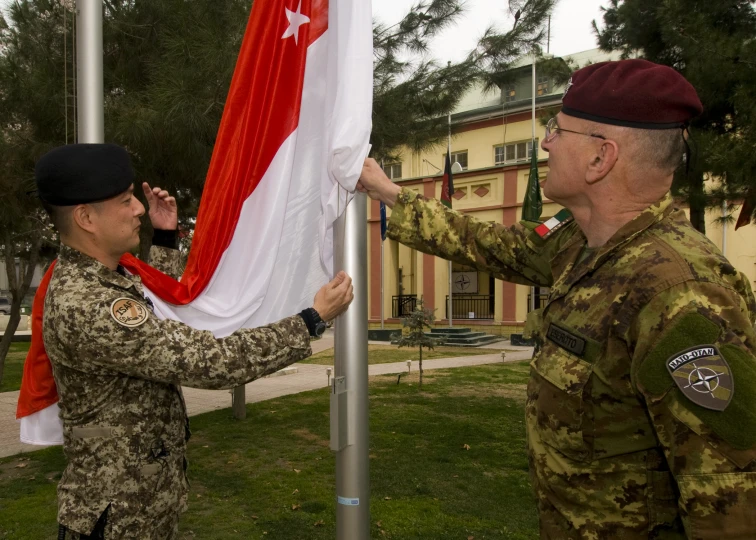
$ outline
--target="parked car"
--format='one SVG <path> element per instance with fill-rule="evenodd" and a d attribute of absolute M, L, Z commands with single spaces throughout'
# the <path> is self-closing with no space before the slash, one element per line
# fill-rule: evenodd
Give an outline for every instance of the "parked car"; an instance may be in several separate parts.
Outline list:
<path fill-rule="evenodd" d="M 11 311 L 11 305 L 9 299 L 6 297 L 0 297 L 0 314 L 2 314 L 9 315 Z"/>

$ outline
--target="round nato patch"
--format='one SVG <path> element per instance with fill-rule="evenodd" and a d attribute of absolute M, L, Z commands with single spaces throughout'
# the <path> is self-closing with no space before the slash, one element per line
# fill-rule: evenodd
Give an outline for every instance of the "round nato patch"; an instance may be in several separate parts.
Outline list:
<path fill-rule="evenodd" d="M 149 313 L 146 307 L 141 303 L 130 298 L 121 297 L 115 300 L 111 306 L 111 314 L 115 321 L 124 326 L 130 328 L 138 327 L 147 321 Z"/>
<path fill-rule="evenodd" d="M 713 410 L 724 411 L 731 401 L 734 393 L 734 380 L 729 365 L 719 351 L 714 345 L 700 345 L 677 353 L 667 360 L 667 367 L 675 383 L 685 396 L 694 403 L 702 407 Z"/>

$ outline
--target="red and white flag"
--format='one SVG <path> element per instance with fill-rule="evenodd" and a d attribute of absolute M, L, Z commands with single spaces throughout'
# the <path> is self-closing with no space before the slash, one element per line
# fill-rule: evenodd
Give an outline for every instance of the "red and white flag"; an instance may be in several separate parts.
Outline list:
<path fill-rule="evenodd" d="M 212 331 L 219 338 L 240 328 L 259 326 L 291 315 L 311 305 L 315 293 L 332 275 L 332 225 L 351 197 L 369 149 L 372 106 L 372 20 L 370 0 L 255 0 L 226 103 L 201 202 L 186 270 L 180 283 L 128 254 L 120 261 L 129 271 L 139 274 L 158 316 L 182 321 L 193 327 Z M 38 444 L 61 444 L 60 429 L 52 373 L 41 340 L 41 304 L 35 297 L 36 320 L 33 313 L 32 345 L 25 367 L 18 409 L 22 441 Z M 57 432 L 48 426 L 51 416 L 57 420 Z M 43 296 L 47 280 L 39 288 L 37 296 Z"/>

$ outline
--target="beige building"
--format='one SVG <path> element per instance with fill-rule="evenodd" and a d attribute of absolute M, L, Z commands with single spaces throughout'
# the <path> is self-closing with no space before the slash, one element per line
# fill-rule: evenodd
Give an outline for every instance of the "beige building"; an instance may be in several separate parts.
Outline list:
<path fill-rule="evenodd" d="M 463 171 L 454 175 L 453 207 L 481 220 L 494 221 L 508 226 L 519 222 L 529 171 L 532 132 L 531 111 L 532 85 L 532 66 L 528 60 L 515 67 L 517 78 L 515 84 L 494 93 L 485 94 L 477 90 L 470 91 L 452 115 L 451 161 L 461 164 Z M 448 325 L 447 302 L 449 287 L 449 262 L 415 251 L 389 239 L 383 242 L 383 310 L 381 310 L 381 250 L 379 204 L 370 200 L 368 209 L 369 223 L 369 320 L 373 328 L 380 323 L 381 313 L 388 324 L 400 322 L 398 318 L 413 308 L 417 299 L 422 298 L 426 307 L 434 309 L 439 325 Z M 454 264 L 452 270 L 453 294 L 453 325 L 473 327 L 496 334 L 507 334 L 521 331 L 530 308 L 531 288 L 497 280 L 488 274 Z M 421 153 L 405 150 L 398 162 L 383 164 L 387 174 L 399 184 L 429 197 L 440 198 L 446 143 Z M 750 226 L 734 232 L 732 223 L 724 229 L 717 221 L 722 212 L 709 212 L 707 234 L 719 248 L 724 244 L 729 260 L 752 281 L 756 281 L 756 227 Z M 548 117 L 559 107 L 564 88 L 536 75 L 536 117 Z M 618 54 L 608 54 L 592 49 L 571 57 L 578 66 L 618 58 Z M 555 203 L 544 199 L 542 220 L 552 216 L 562 208 Z M 544 176 L 547 171 L 547 153 L 539 151 L 539 175 Z M 535 288 L 535 305 L 539 308 L 548 291 Z M 536 121 L 536 143 L 543 137 L 543 123 Z"/>

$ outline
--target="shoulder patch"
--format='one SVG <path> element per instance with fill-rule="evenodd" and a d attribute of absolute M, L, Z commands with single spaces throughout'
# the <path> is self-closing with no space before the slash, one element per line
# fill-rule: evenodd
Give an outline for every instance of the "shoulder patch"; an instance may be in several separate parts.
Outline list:
<path fill-rule="evenodd" d="M 115 300 L 111 305 L 110 311 L 113 318 L 116 322 L 128 328 L 136 328 L 148 320 L 149 313 L 146 307 L 141 303 L 130 298 L 122 297 Z"/>
<path fill-rule="evenodd" d="M 671 356 L 666 363 L 667 368 L 675 383 L 682 392 L 684 396 L 694 403 L 704 408 L 723 412 L 731 402 L 734 392 L 734 379 L 728 363 L 717 348 L 713 345 L 699 345 L 679 352 Z"/>
<path fill-rule="evenodd" d="M 566 209 L 562 209 L 554 216 L 545 222 L 537 226 L 534 230 L 541 238 L 545 239 L 561 228 L 574 220 L 573 215 Z"/>

